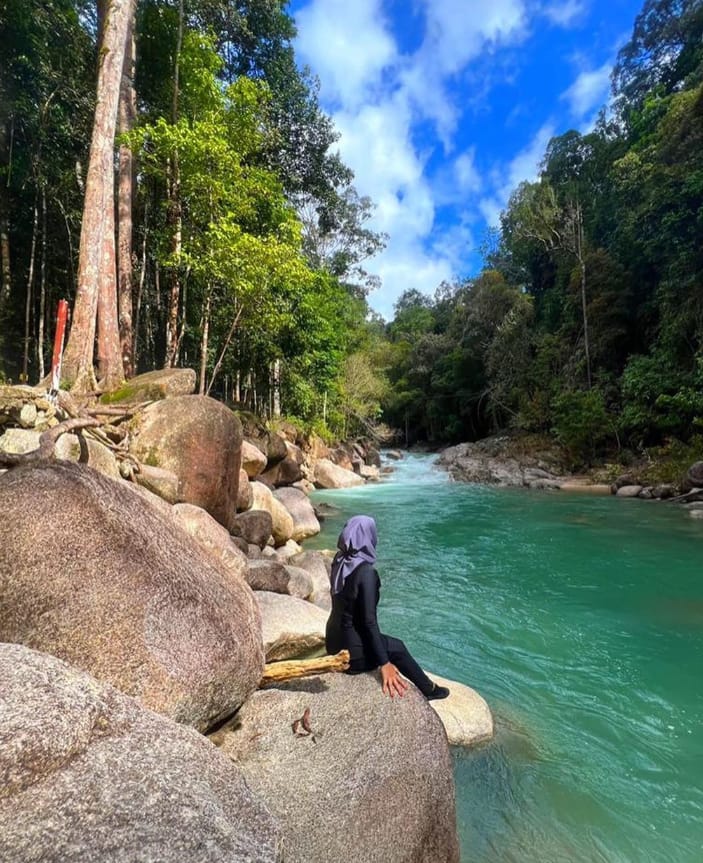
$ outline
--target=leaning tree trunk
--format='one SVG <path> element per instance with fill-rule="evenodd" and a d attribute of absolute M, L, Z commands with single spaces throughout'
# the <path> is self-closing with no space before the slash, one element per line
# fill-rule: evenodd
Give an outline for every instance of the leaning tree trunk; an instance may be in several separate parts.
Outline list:
<path fill-rule="evenodd" d="M 132 148 L 123 143 L 119 147 L 118 187 L 118 289 L 119 333 L 123 365 L 126 378 L 134 375 L 133 305 L 132 222 L 134 183 L 134 169 Z M 136 118 L 136 94 L 134 86 L 135 54 L 135 43 L 132 20 L 128 31 L 121 85 L 118 115 L 118 126 L 120 134 L 128 133 L 133 129 Z"/>
<path fill-rule="evenodd" d="M 63 361 L 63 378 L 77 391 L 88 392 L 97 389 L 93 362 L 99 288 L 105 262 L 105 245 L 106 233 L 114 223 L 114 179 L 113 156 L 120 85 L 128 30 L 134 15 L 135 0 L 111 0 L 104 13 L 97 85 L 97 97 L 87 176 L 79 252 L 78 283 L 74 304 L 71 329 Z"/>

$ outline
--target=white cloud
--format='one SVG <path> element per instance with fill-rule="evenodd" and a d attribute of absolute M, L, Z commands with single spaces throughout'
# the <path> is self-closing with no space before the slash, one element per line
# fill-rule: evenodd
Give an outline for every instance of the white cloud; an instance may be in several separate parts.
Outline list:
<path fill-rule="evenodd" d="M 380 0 L 319 0 L 310 4 L 297 13 L 299 53 L 310 60 L 314 70 L 321 80 L 322 92 L 327 98 L 348 106 L 361 104 L 369 89 L 374 89 L 383 70 L 398 60 L 395 43 L 385 27 Z"/>
<path fill-rule="evenodd" d="M 371 196 L 377 207 L 369 226 L 390 236 L 385 252 L 365 264 L 369 272 L 382 278 L 383 287 L 368 298 L 372 306 L 385 316 L 391 316 L 393 304 L 408 287 L 431 293 L 442 282 L 460 274 L 475 247 L 474 237 L 484 218 L 494 226 L 512 191 L 522 180 L 533 179 L 555 126 L 545 122 L 530 143 L 503 165 L 482 177 L 475 148 L 465 145 L 455 154 L 456 125 L 472 98 L 483 97 L 496 77 L 504 79 L 509 69 L 498 50 L 523 42 L 533 21 L 539 14 L 565 27 L 581 13 L 582 0 L 569 0 L 561 4 L 539 0 L 491 0 L 490 4 L 461 0 L 412 0 L 426 25 L 418 49 L 403 55 L 383 14 L 383 0 L 309 0 L 295 16 L 299 34 L 295 52 L 321 78 L 321 97 L 340 133 L 339 147 L 343 160 L 353 169 L 358 193 Z M 563 98 L 571 105 L 587 105 L 587 79 Z M 440 208 L 451 208 L 454 223 L 437 234 L 437 215 Z M 435 159 L 432 150 L 440 143 L 452 159 Z M 423 123 L 422 146 L 414 138 Z M 427 120 L 434 126 L 428 139 Z"/>
<path fill-rule="evenodd" d="M 475 149 L 471 148 L 460 155 L 454 162 L 454 172 L 459 189 L 463 192 L 470 192 L 474 193 L 480 191 L 482 183 L 481 178 L 475 164 Z"/>
<path fill-rule="evenodd" d="M 581 72 L 573 83 L 560 97 L 568 103 L 572 116 L 577 119 L 582 119 L 600 108 L 606 102 L 610 88 L 610 76 L 612 69 L 612 61 L 608 61 L 597 69 Z"/>
<path fill-rule="evenodd" d="M 424 5 L 427 22 L 427 34 L 421 53 L 431 54 L 433 64 L 444 73 L 456 73 L 480 53 L 487 43 L 498 43 L 523 37 L 526 29 L 527 17 L 525 5 L 521 0 L 493 0 L 489 3 L 469 2 L 465 0 L 425 0 Z"/>
<path fill-rule="evenodd" d="M 544 16 L 553 23 L 562 27 L 569 27 L 582 16 L 586 9 L 586 3 L 581 0 L 567 0 L 567 2 L 557 2 L 549 4 L 542 9 Z"/>

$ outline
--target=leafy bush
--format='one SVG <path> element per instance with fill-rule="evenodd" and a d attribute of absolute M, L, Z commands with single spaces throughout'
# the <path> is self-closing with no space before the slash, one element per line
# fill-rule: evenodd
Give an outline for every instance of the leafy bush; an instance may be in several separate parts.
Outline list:
<path fill-rule="evenodd" d="M 572 467 L 577 467 L 591 462 L 595 455 L 596 446 L 612 434 L 613 424 L 607 412 L 602 392 L 596 388 L 588 391 L 571 390 L 561 393 L 552 400 L 553 432 L 559 441 L 565 448 L 572 463 Z"/>

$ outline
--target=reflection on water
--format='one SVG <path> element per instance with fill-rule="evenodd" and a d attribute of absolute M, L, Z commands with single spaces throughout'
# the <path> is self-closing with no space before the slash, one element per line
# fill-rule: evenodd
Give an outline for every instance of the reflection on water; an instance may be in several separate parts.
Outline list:
<path fill-rule="evenodd" d="M 383 629 L 403 638 L 420 661 L 434 671 L 477 688 L 496 714 L 496 741 L 473 752 L 454 752 L 458 819 L 464 863 L 699 863 L 703 858 L 703 686 L 703 578 L 699 575 L 703 549 L 703 525 L 676 507 L 637 501 L 467 486 L 448 482 L 427 457 L 413 456 L 397 464 L 395 473 L 377 486 L 315 494 L 315 499 L 333 502 L 341 511 L 325 521 L 317 547 L 333 547 L 340 527 L 351 514 L 364 512 L 376 517 L 379 529 L 379 569 L 383 584 L 380 618 Z"/>

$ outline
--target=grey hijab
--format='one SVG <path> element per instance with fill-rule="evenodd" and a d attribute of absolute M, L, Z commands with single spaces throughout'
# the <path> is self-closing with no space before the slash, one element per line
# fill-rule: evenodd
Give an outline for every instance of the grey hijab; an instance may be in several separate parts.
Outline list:
<path fill-rule="evenodd" d="M 333 559 L 330 578 L 331 584 L 331 591 L 333 595 L 342 591 L 347 577 L 362 563 L 376 564 L 377 531 L 374 519 L 364 515 L 357 515 L 348 520 L 339 536 L 337 544 L 338 551 Z"/>

